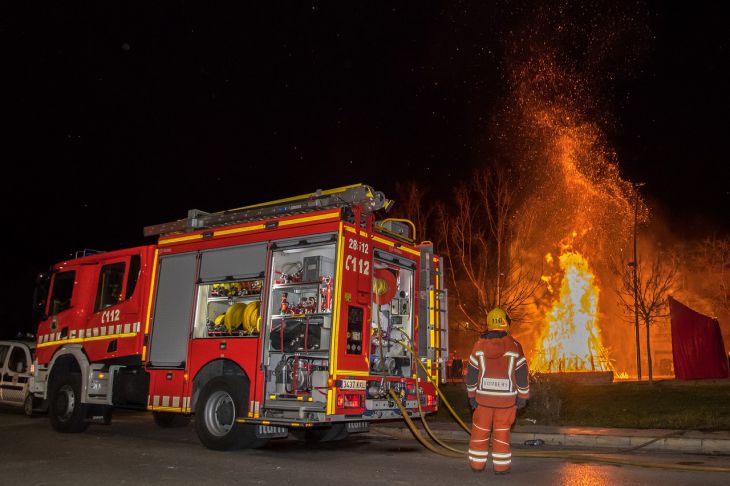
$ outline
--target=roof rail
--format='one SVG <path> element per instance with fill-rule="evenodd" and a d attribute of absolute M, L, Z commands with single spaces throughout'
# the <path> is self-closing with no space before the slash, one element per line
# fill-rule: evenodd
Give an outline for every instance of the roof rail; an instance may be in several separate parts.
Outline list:
<path fill-rule="evenodd" d="M 247 222 L 315 211 L 359 205 L 363 207 L 364 211 L 370 213 L 383 209 L 388 210 L 394 202 L 387 199 L 382 192 L 374 191 L 372 187 L 362 184 L 357 184 L 328 190 L 317 190 L 316 192 L 302 195 L 215 213 L 209 213 L 195 209 L 188 210 L 188 218 L 166 223 L 144 227 L 144 236 L 166 235 L 189 232 L 216 227 L 228 226 Z"/>

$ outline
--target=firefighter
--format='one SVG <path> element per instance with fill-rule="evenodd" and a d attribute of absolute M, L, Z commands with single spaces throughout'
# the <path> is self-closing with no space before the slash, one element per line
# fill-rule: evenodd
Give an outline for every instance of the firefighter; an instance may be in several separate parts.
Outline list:
<path fill-rule="evenodd" d="M 510 429 L 516 417 L 516 410 L 524 407 L 529 397 L 528 365 L 521 346 L 508 332 L 511 322 L 506 312 L 498 307 L 487 313 L 487 331 L 483 333 L 473 347 L 469 360 L 466 382 L 469 401 L 473 411 L 472 428 L 469 450 L 469 463 L 474 472 L 484 471 L 489 455 L 489 446 L 490 440 L 492 445 L 491 458 L 495 474 L 509 474 L 511 466 Z"/>

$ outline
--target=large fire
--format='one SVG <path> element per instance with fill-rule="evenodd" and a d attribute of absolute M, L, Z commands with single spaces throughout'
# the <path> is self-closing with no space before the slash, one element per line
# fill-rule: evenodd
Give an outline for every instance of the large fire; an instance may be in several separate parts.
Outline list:
<path fill-rule="evenodd" d="M 559 264 L 562 276 L 559 293 L 545 317 L 545 326 L 537 341 L 536 352 L 530 367 L 539 372 L 611 371 L 615 371 L 601 340 L 600 330 L 597 323 L 598 317 L 599 288 L 594 275 L 586 258 L 578 252 L 565 247 L 559 257 Z M 553 255 L 548 254 L 545 259 L 550 263 Z"/>

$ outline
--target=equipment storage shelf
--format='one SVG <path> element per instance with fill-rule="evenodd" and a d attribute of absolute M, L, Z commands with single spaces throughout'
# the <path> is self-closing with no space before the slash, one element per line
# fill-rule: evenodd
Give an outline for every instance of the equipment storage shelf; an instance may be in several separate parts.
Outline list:
<path fill-rule="evenodd" d="M 323 409 L 326 403 L 326 393 L 332 325 L 332 310 L 335 278 L 334 269 L 335 244 L 301 246 L 297 244 L 272 251 L 272 275 L 270 284 L 269 313 L 265 351 L 268 356 L 266 394 L 268 407 L 295 410 L 303 405 L 314 410 Z"/>
<path fill-rule="evenodd" d="M 194 337 L 198 338 L 258 336 L 260 331 L 261 299 L 262 279 L 216 282 L 205 283 L 198 286 L 198 301 Z"/>

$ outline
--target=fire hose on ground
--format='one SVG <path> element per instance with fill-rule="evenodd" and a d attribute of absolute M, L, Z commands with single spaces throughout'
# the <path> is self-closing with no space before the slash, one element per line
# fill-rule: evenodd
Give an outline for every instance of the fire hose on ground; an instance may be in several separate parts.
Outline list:
<path fill-rule="evenodd" d="M 633 452 L 659 439 L 654 439 L 634 448 L 612 452 L 574 451 L 513 451 L 512 455 L 518 457 L 566 459 L 578 462 L 586 462 L 616 465 L 625 465 L 659 469 L 704 472 L 730 472 L 730 467 L 697 465 L 693 464 L 673 464 L 639 461 L 626 458 L 607 457 L 608 454 Z M 398 407 L 409 429 L 418 442 L 432 452 L 445 457 L 463 459 L 468 455 L 467 451 L 454 448 L 446 444 L 436 436 L 428 425 L 421 405 L 420 388 L 417 384 L 416 388 L 418 408 L 420 417 L 426 431 L 433 441 L 446 450 L 441 450 L 424 437 L 418 429 L 393 389 L 389 390 L 389 395 Z M 455 411 L 426 367 L 416 355 L 412 347 L 402 341 L 398 342 L 408 350 L 414 360 L 419 363 L 429 381 L 434 385 L 435 389 L 452 416 L 468 435 L 472 432 Z M 405 332 L 401 331 L 408 341 L 412 342 Z"/>

